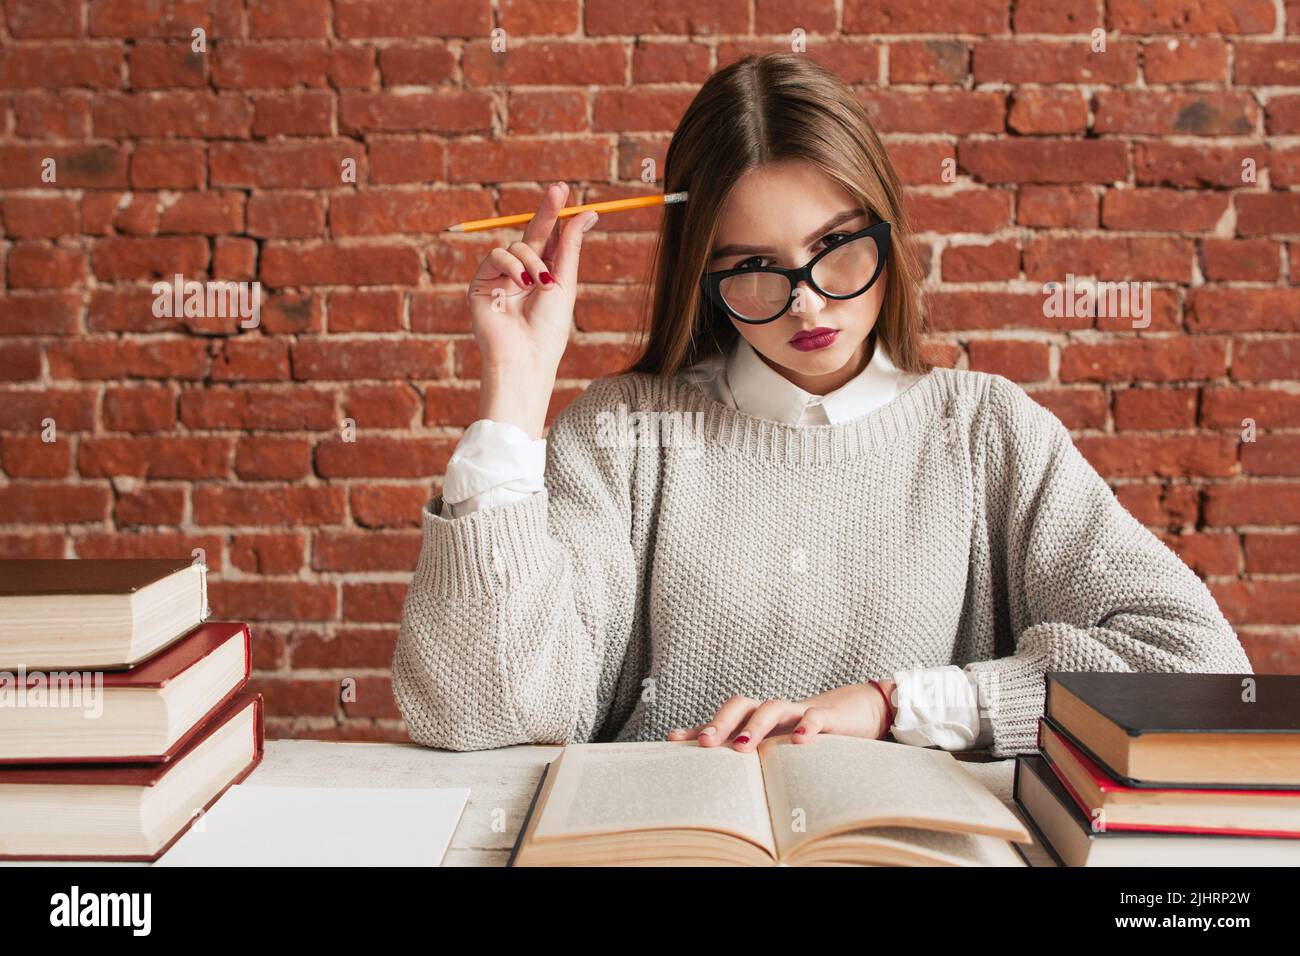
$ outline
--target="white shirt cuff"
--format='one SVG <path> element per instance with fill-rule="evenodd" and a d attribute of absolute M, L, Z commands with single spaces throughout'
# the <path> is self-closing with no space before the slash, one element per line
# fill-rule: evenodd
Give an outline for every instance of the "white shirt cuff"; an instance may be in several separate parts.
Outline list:
<path fill-rule="evenodd" d="M 897 671 L 894 675 L 895 687 L 893 701 L 896 711 L 892 731 L 894 738 L 900 742 L 916 746 L 936 746 L 946 750 L 964 750 L 978 748 L 986 733 L 991 741 L 991 729 L 980 709 L 978 690 L 972 675 L 955 665 Z"/>
<path fill-rule="evenodd" d="M 544 489 L 546 439 L 531 439 L 523 429 L 513 424 L 482 419 L 471 424 L 466 430 L 449 460 L 443 483 L 443 516 L 457 517 L 480 508 L 519 500 Z"/>

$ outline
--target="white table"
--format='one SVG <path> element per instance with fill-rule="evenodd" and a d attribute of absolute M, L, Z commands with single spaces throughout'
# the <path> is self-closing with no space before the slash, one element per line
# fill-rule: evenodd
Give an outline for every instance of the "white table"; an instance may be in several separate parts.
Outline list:
<path fill-rule="evenodd" d="M 272 784 L 354 787 L 468 787 L 471 795 L 444 862 L 446 866 L 505 866 L 545 765 L 560 754 L 562 747 L 530 745 L 464 753 L 431 749 L 412 744 L 346 743 L 288 739 L 266 741 L 264 761 L 245 781 L 245 785 Z M 963 766 L 1023 820 L 1011 796 L 1013 759 L 984 762 L 961 760 Z M 1020 847 L 1033 866 L 1053 866 L 1050 856 L 1037 843 Z"/>

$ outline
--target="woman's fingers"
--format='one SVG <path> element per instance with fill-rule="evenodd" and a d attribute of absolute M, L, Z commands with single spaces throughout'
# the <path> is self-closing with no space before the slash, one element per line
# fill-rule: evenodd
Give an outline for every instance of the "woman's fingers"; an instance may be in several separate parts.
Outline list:
<path fill-rule="evenodd" d="M 498 270 L 502 276 L 509 276 L 521 290 L 526 291 L 534 285 L 535 281 L 519 257 L 503 247 L 498 247 L 493 249 L 485 261 Z"/>
<path fill-rule="evenodd" d="M 712 720 L 701 729 L 698 736 L 701 746 L 717 746 L 727 742 L 735 728 L 746 719 L 759 702 L 753 699 L 737 695 L 732 697 L 721 706 Z"/>
<path fill-rule="evenodd" d="M 534 249 L 524 241 L 518 241 L 508 246 L 508 251 L 519 259 L 533 279 L 543 284 L 554 283 L 554 277 L 550 275 L 548 268 Z"/>
<path fill-rule="evenodd" d="M 825 708 L 814 706 L 804 710 L 802 717 L 798 719 L 791 735 L 793 743 L 799 744 L 811 742 L 813 738 L 830 724 L 830 713 Z"/>
<path fill-rule="evenodd" d="M 545 250 L 557 219 L 557 213 L 564 206 L 569 190 L 566 183 L 550 184 L 545 190 L 537 212 L 527 224 L 522 239 L 526 243 L 540 256 Z"/>
<path fill-rule="evenodd" d="M 734 748 L 739 751 L 752 751 L 772 731 L 789 721 L 796 720 L 803 713 L 804 707 L 787 700 L 779 699 L 772 699 L 763 703 L 752 712 L 735 737 Z"/>
<path fill-rule="evenodd" d="M 560 236 L 553 260 L 553 275 L 562 288 L 576 288 L 579 262 L 584 235 L 598 218 L 598 213 L 587 211 L 567 218 L 559 230 Z"/>

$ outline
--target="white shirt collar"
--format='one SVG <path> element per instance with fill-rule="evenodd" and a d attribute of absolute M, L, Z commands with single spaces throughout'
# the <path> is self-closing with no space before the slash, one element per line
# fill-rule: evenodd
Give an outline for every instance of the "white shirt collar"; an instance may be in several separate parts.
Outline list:
<path fill-rule="evenodd" d="M 823 396 L 807 392 L 771 368 L 743 337 L 738 337 L 726 360 L 726 379 L 735 407 L 747 415 L 795 425 L 834 424 L 864 415 L 891 401 L 918 376 L 901 372 L 890 359 L 878 338 L 870 361 L 858 375 L 837 389 Z"/>

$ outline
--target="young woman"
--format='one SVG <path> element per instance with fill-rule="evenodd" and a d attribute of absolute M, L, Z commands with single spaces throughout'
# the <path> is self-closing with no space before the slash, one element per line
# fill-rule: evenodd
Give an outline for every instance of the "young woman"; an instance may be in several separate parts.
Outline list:
<path fill-rule="evenodd" d="M 464 433 L 439 494 L 423 511 L 424 546 L 408 594 L 393 663 L 394 693 L 415 742 L 460 751 L 521 743 L 687 739 L 749 751 L 770 734 L 849 734 L 952 749 L 987 746 L 997 757 L 1034 749 L 1047 670 L 1251 672 L 1241 644 L 1202 581 L 1122 507 L 1055 417 L 1002 375 L 930 366 L 921 356 L 918 272 L 911 258 L 900 187 L 884 149 L 850 88 L 800 54 L 749 56 L 709 78 L 688 109 L 666 153 L 665 192 L 689 191 L 688 202 L 664 206 L 645 354 L 623 374 L 597 380 L 541 432 L 572 322 L 582 238 L 595 213 L 556 222 L 568 188 L 552 185 L 520 241 L 491 251 L 468 289 L 473 328 L 483 361 L 479 419 Z"/>

